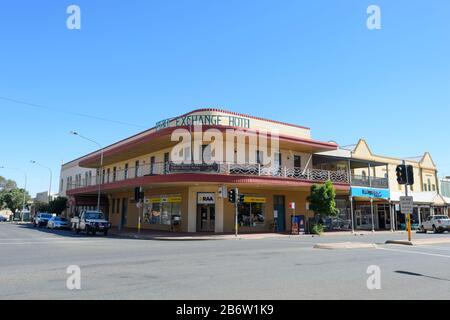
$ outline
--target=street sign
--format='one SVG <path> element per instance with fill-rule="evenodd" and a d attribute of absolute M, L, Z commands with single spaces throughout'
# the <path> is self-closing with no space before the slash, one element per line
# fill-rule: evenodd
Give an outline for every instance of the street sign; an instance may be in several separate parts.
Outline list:
<path fill-rule="evenodd" d="M 414 205 L 413 201 L 413 197 L 409 196 L 402 196 L 404 197 L 400 197 L 400 203 L 401 213 L 404 214 L 413 214 L 413 209 Z"/>

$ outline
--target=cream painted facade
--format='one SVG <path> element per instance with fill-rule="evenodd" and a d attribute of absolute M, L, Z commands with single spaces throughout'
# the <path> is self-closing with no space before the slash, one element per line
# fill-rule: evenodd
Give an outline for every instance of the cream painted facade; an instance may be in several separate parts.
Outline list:
<path fill-rule="evenodd" d="M 361 139 L 351 152 L 351 157 L 354 159 L 358 159 L 384 163 L 388 164 L 388 173 L 385 167 L 381 166 L 371 168 L 369 173 L 369 169 L 361 169 L 355 170 L 355 174 L 364 175 L 370 175 L 373 177 L 389 177 L 389 187 L 391 192 L 405 192 L 405 187 L 397 183 L 396 173 L 396 169 L 398 165 L 402 164 L 402 159 L 392 157 L 382 156 L 373 153 L 365 140 Z M 432 159 L 430 154 L 427 151 L 420 159 L 414 160 L 409 159 L 405 161 L 407 165 L 412 165 L 414 169 L 414 185 L 409 187 L 412 192 L 438 192 L 439 185 L 438 182 L 437 168 Z"/>

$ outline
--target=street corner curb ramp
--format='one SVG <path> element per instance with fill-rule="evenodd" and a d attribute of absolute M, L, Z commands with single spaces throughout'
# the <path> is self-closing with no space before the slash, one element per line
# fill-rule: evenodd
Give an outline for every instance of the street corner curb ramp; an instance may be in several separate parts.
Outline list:
<path fill-rule="evenodd" d="M 315 244 L 313 248 L 318 249 L 336 250 L 343 249 L 360 249 L 377 248 L 377 245 L 373 243 L 350 242 L 349 242 L 342 242 L 338 243 L 329 243 Z"/>

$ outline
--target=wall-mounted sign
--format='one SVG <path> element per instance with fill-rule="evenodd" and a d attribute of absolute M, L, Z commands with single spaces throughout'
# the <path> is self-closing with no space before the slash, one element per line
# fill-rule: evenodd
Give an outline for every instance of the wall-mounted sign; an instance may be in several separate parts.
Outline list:
<path fill-rule="evenodd" d="M 390 191 L 387 189 L 366 188 L 355 187 L 351 187 L 351 195 L 354 197 L 363 197 L 367 198 L 384 199 L 389 199 L 390 197 Z"/>
<path fill-rule="evenodd" d="M 197 203 L 200 204 L 215 204 L 215 193 L 212 193 L 200 192 L 198 193 L 197 194 Z"/>
<path fill-rule="evenodd" d="M 229 115 L 222 115 L 200 114 L 198 115 L 190 115 L 178 117 L 177 118 L 167 119 L 157 122 L 155 126 L 156 130 L 160 130 L 165 128 L 183 126 L 190 126 L 194 124 L 208 125 L 215 126 L 226 126 L 246 128 L 250 128 L 250 119 Z"/>
<path fill-rule="evenodd" d="M 201 173 L 208 172 L 219 172 L 219 165 L 216 163 L 211 164 L 203 163 L 175 163 L 171 162 L 168 166 L 168 171 L 171 173 L 190 173 L 203 172 Z"/>
<path fill-rule="evenodd" d="M 264 197 L 247 196 L 246 196 L 244 198 L 244 203 L 266 203 L 266 198 Z"/>
<path fill-rule="evenodd" d="M 158 197 L 152 197 L 146 198 L 144 199 L 144 203 L 148 204 L 153 203 L 151 204 L 158 203 L 178 203 L 182 202 L 182 197 L 180 196 L 160 196 Z"/>

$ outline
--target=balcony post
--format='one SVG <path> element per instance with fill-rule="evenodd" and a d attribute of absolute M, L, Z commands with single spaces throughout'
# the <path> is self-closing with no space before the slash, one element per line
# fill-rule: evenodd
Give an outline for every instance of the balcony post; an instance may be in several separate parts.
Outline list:
<path fill-rule="evenodd" d="M 284 177 L 287 177 L 287 168 L 288 167 L 284 166 Z"/>
<path fill-rule="evenodd" d="M 261 176 L 261 165 L 262 164 L 258 163 L 258 176 Z"/>
<path fill-rule="evenodd" d="M 369 183 L 369 187 L 372 187 L 371 171 L 371 165 L 369 161 L 368 168 L 368 175 Z"/>

